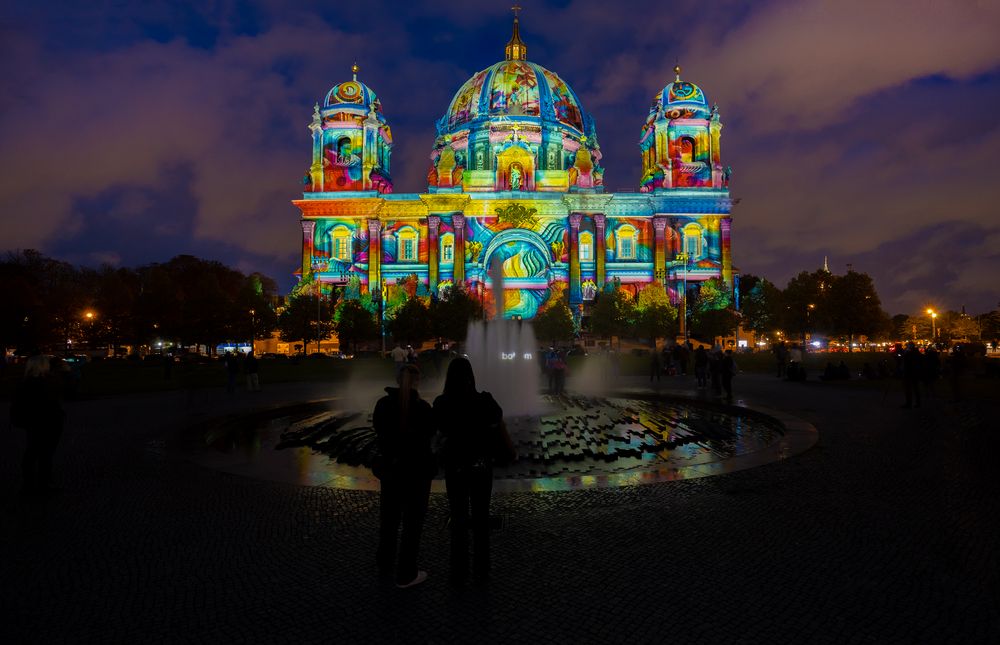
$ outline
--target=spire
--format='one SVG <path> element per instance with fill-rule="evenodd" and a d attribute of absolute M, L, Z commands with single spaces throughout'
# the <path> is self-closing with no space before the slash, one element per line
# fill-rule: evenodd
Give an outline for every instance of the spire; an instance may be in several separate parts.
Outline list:
<path fill-rule="evenodd" d="M 356 61 L 352 64 L 351 68 L 353 81 L 357 81 L 357 75 L 360 69 Z"/>
<path fill-rule="evenodd" d="M 520 37 L 519 32 L 519 25 L 518 12 L 523 9 L 516 3 L 511 9 L 514 13 L 513 30 L 513 34 L 505 49 L 506 60 L 526 60 L 527 47 Z"/>
<path fill-rule="evenodd" d="M 827 273 L 831 273 L 830 272 L 828 265 L 828 257 L 824 255 L 824 260 L 823 271 Z"/>
<path fill-rule="evenodd" d="M 681 80 L 681 76 L 680 76 L 682 69 L 680 65 L 676 64 L 674 68 L 675 76 L 675 82 L 680 82 Z"/>

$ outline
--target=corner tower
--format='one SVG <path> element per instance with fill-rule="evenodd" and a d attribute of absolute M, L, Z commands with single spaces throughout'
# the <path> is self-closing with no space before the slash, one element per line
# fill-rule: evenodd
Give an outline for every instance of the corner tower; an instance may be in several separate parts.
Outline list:
<path fill-rule="evenodd" d="M 359 67 L 355 63 L 352 67 L 352 79 L 333 86 L 326 95 L 322 106 L 315 104 L 310 129 L 313 141 L 312 161 L 309 172 L 304 179 L 304 193 L 316 193 L 351 191 L 374 191 L 378 193 L 392 193 L 392 183 L 389 171 L 392 142 L 391 131 L 382 113 L 381 103 L 374 92 L 357 78 Z"/>
<path fill-rule="evenodd" d="M 649 192 L 664 188 L 708 188 L 721 189 L 728 187 L 728 174 L 721 165 L 720 146 L 721 123 L 717 105 L 710 109 L 704 92 L 698 85 L 681 79 L 681 66 L 675 66 L 675 79 L 656 95 L 642 130 L 639 145 L 641 151 L 643 172 L 640 184 L 640 192 Z"/>

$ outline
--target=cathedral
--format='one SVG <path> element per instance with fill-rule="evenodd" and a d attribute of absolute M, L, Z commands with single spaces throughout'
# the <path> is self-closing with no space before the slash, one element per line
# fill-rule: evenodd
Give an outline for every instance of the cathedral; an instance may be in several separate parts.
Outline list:
<path fill-rule="evenodd" d="M 564 78 L 529 60 L 516 15 L 504 59 L 471 76 L 460 88 L 437 123 L 425 193 L 394 194 L 390 169 L 393 136 L 377 95 L 359 79 L 356 64 L 351 79 L 334 86 L 315 107 L 311 124 L 312 158 L 301 199 L 292 201 L 301 213 L 302 243 L 299 289 L 328 290 L 353 283 L 356 293 L 370 293 L 376 301 L 401 281 L 416 282 L 423 295 L 446 298 L 451 286 L 461 284 L 484 303 L 484 310 L 511 318 L 530 319 L 550 302 L 562 299 L 577 316 L 585 315 L 588 305 L 609 281 L 633 292 L 656 280 L 677 305 L 703 281 L 716 277 L 733 289 L 729 172 L 720 161 L 720 113 L 697 84 L 682 79 L 680 67 L 674 67 L 675 77 L 654 98 L 644 122 L 637 118 L 642 171 L 635 193 L 604 192 L 602 158 L 595 122 Z"/>

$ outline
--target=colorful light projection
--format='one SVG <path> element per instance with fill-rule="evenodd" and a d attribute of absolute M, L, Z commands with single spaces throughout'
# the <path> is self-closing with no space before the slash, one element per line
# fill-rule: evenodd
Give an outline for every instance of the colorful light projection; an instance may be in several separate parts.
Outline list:
<path fill-rule="evenodd" d="M 527 50 L 515 28 L 505 59 L 473 75 L 457 92 L 437 127 L 426 194 L 390 195 L 389 161 L 392 135 L 375 92 L 357 80 L 357 67 L 351 80 L 334 86 L 312 116 L 313 158 L 303 199 L 294 202 L 302 214 L 302 262 L 299 274 L 303 283 L 348 284 L 359 298 L 384 292 L 393 303 L 409 294 L 438 295 L 456 283 L 483 300 L 484 311 L 494 311 L 494 301 L 502 296 L 504 316 L 529 319 L 556 301 L 566 301 L 578 316 L 610 282 L 635 294 L 654 281 L 661 283 L 676 305 L 685 284 L 696 285 L 715 277 L 731 285 L 729 170 L 721 168 L 719 113 L 696 84 L 681 80 L 679 66 L 674 81 L 657 94 L 641 134 L 643 173 L 638 193 L 604 194 L 601 154 L 593 119 L 584 111 L 577 95 L 557 74 L 525 59 Z M 495 259 L 502 268 L 503 294 L 497 294 L 487 269 Z"/>

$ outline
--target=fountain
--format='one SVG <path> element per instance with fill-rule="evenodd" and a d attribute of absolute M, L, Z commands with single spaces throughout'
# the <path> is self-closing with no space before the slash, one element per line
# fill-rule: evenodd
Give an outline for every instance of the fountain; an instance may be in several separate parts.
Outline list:
<path fill-rule="evenodd" d="M 506 423 L 519 455 L 517 462 L 494 471 L 496 490 L 560 490 L 598 486 L 618 486 L 720 474 L 782 459 L 807 449 L 816 442 L 815 429 L 793 418 L 779 419 L 745 409 L 725 408 L 709 402 L 666 398 L 649 392 L 617 395 L 608 392 L 606 367 L 595 361 L 577 377 L 576 393 L 544 396 L 540 392 L 541 361 L 530 322 L 505 319 L 502 265 L 495 256 L 489 271 L 496 302 L 493 320 L 470 323 L 465 349 L 475 372 L 478 389 L 491 392 L 504 411 Z M 370 425 L 371 402 L 341 397 L 336 408 L 323 401 L 268 412 L 250 432 L 244 417 L 234 420 L 232 433 L 214 423 L 212 434 L 229 447 L 248 439 L 257 446 L 273 446 L 274 450 L 257 450 L 253 457 L 260 464 L 247 466 L 245 451 L 233 452 L 238 464 L 229 466 L 235 472 L 257 471 L 269 479 L 282 468 L 274 465 L 295 455 L 294 468 L 283 467 L 292 472 L 295 483 L 370 490 L 379 486 L 369 469 L 375 437 Z M 378 396 L 380 388 L 372 384 L 362 389 Z M 443 481 L 437 480 L 432 489 L 443 491 Z M 220 467 L 217 454 L 210 462 Z"/>

